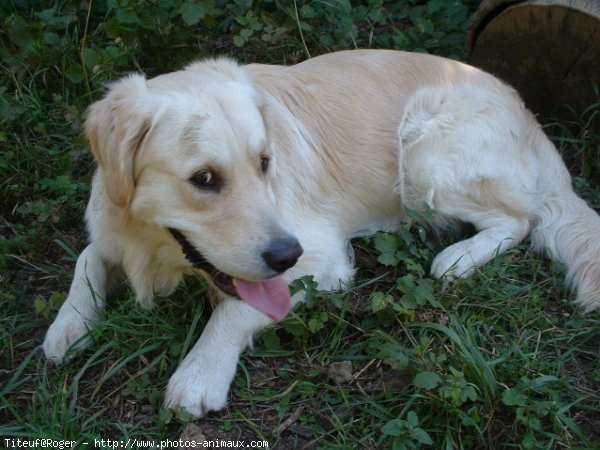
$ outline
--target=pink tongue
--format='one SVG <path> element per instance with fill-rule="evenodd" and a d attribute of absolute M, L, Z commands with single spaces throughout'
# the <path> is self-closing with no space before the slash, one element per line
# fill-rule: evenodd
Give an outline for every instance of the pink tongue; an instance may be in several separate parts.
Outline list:
<path fill-rule="evenodd" d="M 275 320 L 281 320 L 287 315 L 291 308 L 291 299 L 288 285 L 280 276 L 272 279 L 264 281 L 251 281 L 235 278 L 233 279 L 233 283 L 240 298 L 256 309 L 262 312 Z"/>

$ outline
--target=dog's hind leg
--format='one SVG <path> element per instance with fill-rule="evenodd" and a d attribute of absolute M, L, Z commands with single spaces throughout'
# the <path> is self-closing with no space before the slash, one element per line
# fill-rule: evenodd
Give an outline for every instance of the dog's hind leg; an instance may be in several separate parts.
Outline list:
<path fill-rule="evenodd" d="M 400 144 L 400 194 L 405 205 L 412 210 L 423 210 L 424 205 L 434 211 L 434 221 L 459 221 L 472 223 L 478 232 L 472 237 L 448 247 L 435 258 L 431 271 L 434 276 L 451 278 L 466 277 L 495 256 L 520 243 L 529 233 L 536 204 L 539 200 L 537 183 L 539 162 L 523 138 L 527 128 L 527 118 L 520 105 L 509 95 L 505 98 L 492 91 L 460 87 L 425 88 L 416 93 L 409 104 L 399 130 Z"/>
<path fill-rule="evenodd" d="M 75 350 L 81 350 L 89 345 L 89 341 L 86 337 L 90 323 L 98 322 L 105 307 L 105 298 L 110 270 L 93 244 L 89 244 L 80 255 L 77 261 L 74 275 L 67 299 L 61 307 L 56 318 L 47 331 L 42 347 L 45 357 L 50 361 L 57 364 L 62 363 L 70 349 Z"/>
<path fill-rule="evenodd" d="M 524 211 L 519 211 L 512 207 L 508 207 L 508 199 L 502 199 L 503 180 L 493 180 L 485 179 L 467 184 L 466 188 L 451 192 L 447 191 L 435 194 L 436 204 L 435 214 L 441 215 L 443 219 L 456 220 L 473 224 L 477 232 L 474 236 L 449 246 L 436 256 L 432 264 L 431 271 L 432 275 L 438 278 L 442 277 L 452 279 L 470 276 L 476 268 L 481 267 L 497 255 L 517 245 L 529 234 L 531 226 L 530 220 Z M 486 185 L 487 189 L 480 186 Z"/>
<path fill-rule="evenodd" d="M 528 220 L 507 216 L 500 216 L 480 221 L 471 220 L 479 232 L 472 237 L 449 246 L 436 256 L 432 264 L 431 271 L 432 275 L 438 278 L 445 278 L 452 279 L 470 276 L 476 268 L 485 264 L 495 256 L 519 244 L 529 233 L 530 226 Z"/>

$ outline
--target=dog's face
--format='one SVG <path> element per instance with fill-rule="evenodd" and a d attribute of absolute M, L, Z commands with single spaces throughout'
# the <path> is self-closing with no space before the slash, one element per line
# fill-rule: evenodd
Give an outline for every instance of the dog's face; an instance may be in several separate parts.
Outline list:
<path fill-rule="evenodd" d="M 261 111 L 260 97 L 248 83 L 232 80 L 202 85 L 184 72 L 177 72 L 148 81 L 140 76 L 132 76 L 114 84 L 106 98 L 92 105 L 86 126 L 94 154 L 102 171 L 108 196 L 118 207 L 127 209 L 135 221 L 166 230 L 176 230 L 212 266 L 231 279 L 219 287 L 226 291 L 235 280 L 258 281 L 271 279 L 295 264 L 302 251 L 297 239 L 287 231 L 278 218 L 274 195 L 271 186 L 276 168 L 276 157 L 268 144 L 268 135 Z"/>

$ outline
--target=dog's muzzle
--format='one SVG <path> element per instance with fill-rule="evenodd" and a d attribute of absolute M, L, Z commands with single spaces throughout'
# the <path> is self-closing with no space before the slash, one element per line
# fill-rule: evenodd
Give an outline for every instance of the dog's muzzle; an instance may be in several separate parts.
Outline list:
<path fill-rule="evenodd" d="M 195 269 L 199 269 L 209 274 L 219 289 L 226 293 L 235 295 L 236 291 L 231 276 L 220 271 L 206 259 L 190 241 L 179 230 L 172 228 L 167 229 L 173 237 L 179 244 L 185 257 L 192 265 Z M 279 275 L 295 265 L 302 254 L 303 250 L 296 238 L 290 236 L 273 240 L 261 255 L 266 265 Z"/>
<path fill-rule="evenodd" d="M 180 245 L 184 255 L 194 268 L 202 270 L 209 278 L 217 289 L 226 294 L 242 299 L 251 306 L 275 320 L 280 320 L 286 316 L 292 307 L 292 302 L 288 284 L 281 276 L 277 276 L 262 280 L 246 280 L 233 277 L 220 271 L 208 261 L 188 239 L 178 230 L 169 227 L 169 232 Z M 261 255 L 265 263 L 270 269 L 279 274 L 294 266 L 304 251 L 297 240 L 290 236 L 272 240 L 267 248 Z"/>
<path fill-rule="evenodd" d="M 232 277 L 220 271 L 205 258 L 187 239 L 180 231 L 169 227 L 168 230 L 173 237 L 179 244 L 186 259 L 191 263 L 193 268 L 202 270 L 209 275 L 213 283 L 218 289 L 226 294 L 233 296 L 237 296 L 237 292 Z"/>

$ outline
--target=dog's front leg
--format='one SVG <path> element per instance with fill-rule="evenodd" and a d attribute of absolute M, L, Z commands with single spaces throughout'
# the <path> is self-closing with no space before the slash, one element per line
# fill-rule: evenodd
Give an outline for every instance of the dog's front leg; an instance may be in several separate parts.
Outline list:
<path fill-rule="evenodd" d="M 99 321 L 105 306 L 105 298 L 107 286 L 107 279 L 108 269 L 101 256 L 93 244 L 89 244 L 80 255 L 77 261 L 74 275 L 67 299 L 61 307 L 56 318 L 47 331 L 42 347 L 45 357 L 50 361 L 57 364 L 62 363 L 69 349 L 75 344 L 74 349 L 80 350 L 88 346 L 90 341 L 84 337 L 88 332 L 89 324 Z"/>
<path fill-rule="evenodd" d="M 233 299 L 224 299 L 215 309 L 200 338 L 172 376 L 168 384 L 165 400 L 165 406 L 171 409 L 184 408 L 189 414 L 200 417 L 211 411 L 219 410 L 226 406 L 229 389 L 235 375 L 240 354 L 251 342 L 253 335 L 273 321 L 241 300 Z"/>

